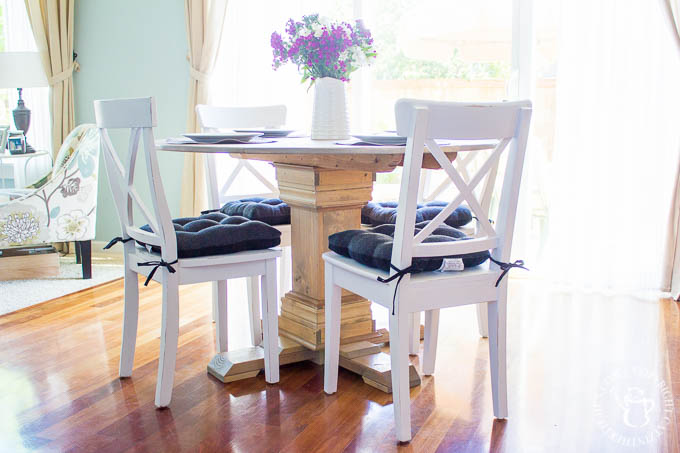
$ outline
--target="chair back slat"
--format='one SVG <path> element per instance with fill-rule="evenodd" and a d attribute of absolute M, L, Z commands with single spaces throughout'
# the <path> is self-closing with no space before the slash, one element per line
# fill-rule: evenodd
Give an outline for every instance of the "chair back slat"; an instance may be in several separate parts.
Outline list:
<path fill-rule="evenodd" d="M 102 140 L 102 147 L 109 181 L 120 220 L 124 239 L 131 238 L 147 244 L 161 247 L 162 258 L 169 263 L 177 258 L 176 236 L 162 183 L 152 128 L 156 125 L 154 98 L 129 99 L 94 101 L 95 113 Z M 146 166 L 146 178 L 151 196 L 151 208 L 143 201 L 134 186 L 137 175 L 135 170 L 140 147 L 144 155 Z M 123 159 L 128 165 L 123 165 L 111 141 L 107 129 L 131 129 L 128 144 L 128 155 Z M 134 216 L 135 206 L 150 228 L 150 232 L 137 228 Z"/>
<path fill-rule="evenodd" d="M 238 107 L 216 106 L 200 104 L 195 107 L 203 133 L 204 132 L 215 132 L 222 129 L 257 128 L 276 128 L 285 125 L 287 109 L 285 105 L 277 105 L 250 107 Z M 230 190 L 240 172 L 246 170 L 256 177 L 270 192 L 262 195 L 269 196 L 279 195 L 277 186 L 260 173 L 248 160 L 240 160 L 236 166 L 227 177 L 222 185 L 218 185 L 216 158 L 213 154 L 205 154 L 205 166 L 208 200 L 211 209 L 219 209 L 224 202 L 240 198 L 246 194 L 235 194 L 229 195 Z"/>
<path fill-rule="evenodd" d="M 463 241 L 443 243 L 427 243 L 421 244 L 413 249 L 413 257 L 423 257 L 442 256 L 459 255 L 478 252 L 484 250 L 490 250 L 498 247 L 500 240 L 498 236 L 493 237 L 475 238 Z"/>
<path fill-rule="evenodd" d="M 128 99 L 119 99 L 101 100 L 95 101 L 94 107 L 97 126 L 101 129 L 118 129 L 142 127 L 147 128 L 151 128 L 157 126 L 155 102 L 150 102 L 152 98 L 130 98 Z"/>
<path fill-rule="evenodd" d="M 526 101 L 478 104 L 454 103 L 412 100 L 399 100 L 395 107 L 398 133 L 408 137 L 397 215 L 392 263 L 401 269 L 410 265 L 413 257 L 451 256 L 490 250 L 495 259 L 508 261 L 514 226 L 521 174 L 531 113 L 531 103 Z M 414 237 L 415 213 L 422 160 L 422 150 L 425 145 L 458 192 L 452 201 Z M 434 139 L 487 140 L 498 140 L 498 144 L 471 179 L 467 173 L 463 177 Z M 465 241 L 429 243 L 422 242 L 463 202 L 467 203 L 477 220 L 478 230 L 474 238 Z M 499 163 L 504 152 L 508 154 L 496 222 L 493 226 L 489 219 L 491 196 L 497 179 Z M 477 198 L 475 190 L 482 181 L 481 200 Z"/>
<path fill-rule="evenodd" d="M 162 242 L 160 238 L 157 234 L 143 230 L 139 228 L 132 226 L 128 226 L 125 230 L 128 236 L 135 240 L 149 245 L 162 247 Z"/>
<path fill-rule="evenodd" d="M 284 125 L 286 117 L 286 105 L 278 105 L 251 107 L 235 107 L 215 106 L 200 104 L 195 107 L 203 131 L 213 131 L 221 129 L 252 128 L 276 128 Z"/>
<path fill-rule="evenodd" d="M 495 103 L 473 103 L 429 101 L 410 99 L 400 99 L 395 106 L 397 131 L 399 135 L 406 136 L 413 123 L 412 115 L 414 114 L 412 106 L 416 105 L 427 108 L 430 113 L 430 119 L 425 132 L 426 138 L 469 140 L 499 139 L 514 136 L 518 109 L 526 105 L 523 101 Z"/>
<path fill-rule="evenodd" d="M 529 128 L 532 112 L 531 107 L 523 107 L 519 112 L 515 137 L 511 143 L 503 181 L 503 185 L 496 224 L 496 230 L 503 241 L 501 246 L 491 251 L 492 256 L 499 261 L 509 262 L 519 196 L 519 190 L 529 134 Z"/>

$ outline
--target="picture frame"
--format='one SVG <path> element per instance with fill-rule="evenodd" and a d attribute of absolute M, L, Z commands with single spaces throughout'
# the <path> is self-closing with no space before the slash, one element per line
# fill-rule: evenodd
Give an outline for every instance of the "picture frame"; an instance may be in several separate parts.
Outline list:
<path fill-rule="evenodd" d="M 0 125 L 0 153 L 4 153 L 6 148 L 9 135 L 9 131 L 10 127 L 9 125 Z"/>
<path fill-rule="evenodd" d="M 17 134 L 13 134 L 9 137 L 8 142 L 8 147 L 9 153 L 13 155 L 20 154 L 25 154 L 26 150 L 26 146 L 25 137 L 23 133 L 19 133 Z"/>

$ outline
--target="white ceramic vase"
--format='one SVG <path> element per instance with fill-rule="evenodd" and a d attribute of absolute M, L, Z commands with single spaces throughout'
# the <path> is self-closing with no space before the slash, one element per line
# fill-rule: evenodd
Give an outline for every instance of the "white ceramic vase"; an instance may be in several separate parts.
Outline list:
<path fill-rule="evenodd" d="M 327 77 L 316 79 L 315 84 L 315 90 L 311 135 L 312 140 L 341 140 L 349 138 L 349 124 L 346 101 L 345 88 L 345 83 L 338 79 Z"/>

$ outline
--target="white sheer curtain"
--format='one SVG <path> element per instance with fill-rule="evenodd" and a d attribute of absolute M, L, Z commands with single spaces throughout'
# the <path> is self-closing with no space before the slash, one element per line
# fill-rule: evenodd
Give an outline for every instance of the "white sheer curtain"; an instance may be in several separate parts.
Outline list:
<path fill-rule="evenodd" d="M 24 89 L 22 95 L 27 107 L 31 110 L 31 123 L 27 138 L 30 144 L 36 149 L 51 151 L 50 137 L 49 88 L 32 88 Z M 0 0 L 2 6 L 5 13 L 5 39 L 7 51 L 37 51 L 31 28 L 23 1 L 9 0 Z M 10 112 L 9 116 L 12 130 L 15 128 L 11 114 L 11 110 L 15 108 L 18 98 L 17 89 L 8 89 L 8 105 Z"/>
<path fill-rule="evenodd" d="M 680 102 L 680 65 L 657 2 L 604 0 L 571 0 L 561 2 L 561 24 L 560 55 L 557 82 L 557 127 L 550 203 L 549 236 L 544 268 L 551 280 L 577 287 L 630 291 L 660 288 L 667 223 L 678 155 L 678 106 Z"/>

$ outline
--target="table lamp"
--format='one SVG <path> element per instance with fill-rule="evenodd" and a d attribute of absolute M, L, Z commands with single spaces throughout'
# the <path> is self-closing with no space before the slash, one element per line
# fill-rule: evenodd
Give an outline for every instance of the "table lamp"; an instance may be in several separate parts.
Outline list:
<path fill-rule="evenodd" d="M 26 136 L 30 125 L 30 119 L 31 111 L 26 107 L 22 97 L 22 88 L 43 87 L 49 86 L 45 73 L 39 52 L 0 52 L 0 88 L 17 88 L 19 97 L 17 106 L 13 111 L 13 118 L 16 129 L 23 131 Z M 26 152 L 34 152 L 34 149 L 26 142 Z"/>

